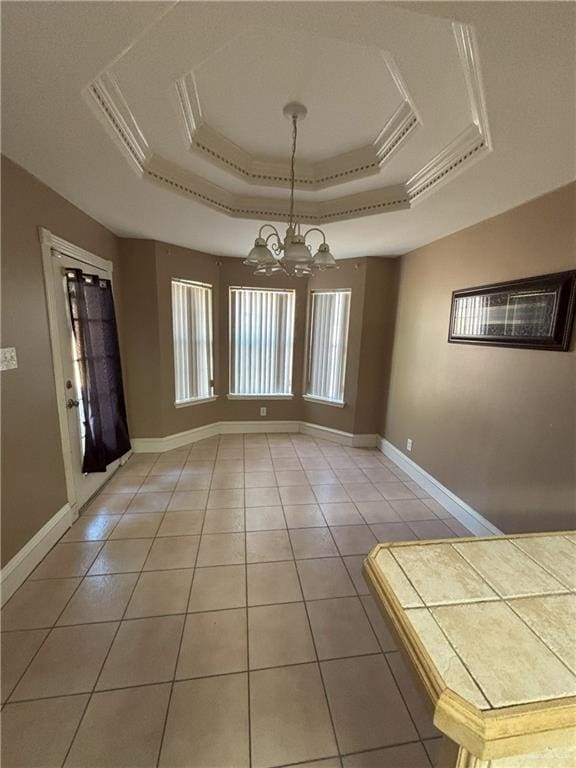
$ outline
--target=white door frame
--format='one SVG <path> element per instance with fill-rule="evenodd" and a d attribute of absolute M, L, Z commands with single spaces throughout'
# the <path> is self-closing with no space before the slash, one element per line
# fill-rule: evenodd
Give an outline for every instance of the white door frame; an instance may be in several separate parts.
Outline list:
<path fill-rule="evenodd" d="M 74 258 L 90 266 L 107 271 L 112 281 L 113 262 L 102 258 L 71 243 L 55 235 L 44 227 L 38 227 L 41 246 L 42 259 L 52 354 L 52 359 L 61 442 L 64 464 L 67 495 L 67 500 L 72 510 L 73 520 L 78 514 L 71 450 L 68 420 L 65 404 L 66 396 L 61 349 L 61 343 L 52 266 L 52 258 L 54 253 Z M 128 458 L 129 453 L 123 459 Z"/>

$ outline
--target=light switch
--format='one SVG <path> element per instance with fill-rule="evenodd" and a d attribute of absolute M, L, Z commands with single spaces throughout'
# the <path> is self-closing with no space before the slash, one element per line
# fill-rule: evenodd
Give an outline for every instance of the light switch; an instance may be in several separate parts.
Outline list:
<path fill-rule="evenodd" d="M 16 369 L 18 366 L 16 351 L 14 347 L 0 349 L 0 371 L 4 371 L 12 369 Z"/>

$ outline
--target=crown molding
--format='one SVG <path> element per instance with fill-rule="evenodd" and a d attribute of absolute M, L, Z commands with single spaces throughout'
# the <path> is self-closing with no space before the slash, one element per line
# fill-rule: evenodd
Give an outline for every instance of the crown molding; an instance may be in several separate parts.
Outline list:
<path fill-rule="evenodd" d="M 467 86 L 472 122 L 465 130 L 405 182 L 323 200 L 298 200 L 298 213 L 302 222 L 317 225 L 413 207 L 492 150 L 490 134 L 476 40 L 473 27 L 455 22 L 452 27 Z M 256 220 L 288 221 L 285 198 L 234 193 L 153 153 L 137 123 L 112 73 L 108 71 L 97 78 L 85 89 L 85 96 L 96 114 L 139 176 L 232 217 Z M 317 163 L 297 164 L 297 186 L 302 189 L 319 190 L 377 173 L 422 122 L 393 58 L 383 53 L 384 59 L 403 101 L 371 145 Z M 290 184 L 287 164 L 260 161 L 216 131 L 204 121 L 193 73 L 177 79 L 174 91 L 187 145 L 237 177 L 257 186 L 283 188 Z"/>
<path fill-rule="evenodd" d="M 193 73 L 189 73 L 175 81 L 175 87 L 179 114 L 189 149 L 203 156 L 211 162 L 250 184 L 267 186 L 290 188 L 290 163 L 259 160 L 211 126 L 204 120 Z M 405 99 L 372 144 L 313 163 L 297 162 L 295 184 L 297 188 L 311 190 L 323 189 L 368 176 L 377 175 L 394 150 L 398 149 L 408 137 L 409 133 L 419 124 L 419 119 L 411 103 Z M 399 74 L 395 71 L 394 83 L 402 83 Z M 408 92 L 402 84 L 401 95 Z"/>

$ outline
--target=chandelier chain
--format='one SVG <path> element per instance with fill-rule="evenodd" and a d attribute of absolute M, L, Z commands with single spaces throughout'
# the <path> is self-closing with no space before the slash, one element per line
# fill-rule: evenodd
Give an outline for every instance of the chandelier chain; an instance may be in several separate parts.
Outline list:
<path fill-rule="evenodd" d="M 290 210 L 289 225 L 293 227 L 294 221 L 294 201 L 295 179 L 295 160 L 297 136 L 297 123 L 298 119 L 296 115 L 292 115 L 292 143 L 291 166 Z"/>

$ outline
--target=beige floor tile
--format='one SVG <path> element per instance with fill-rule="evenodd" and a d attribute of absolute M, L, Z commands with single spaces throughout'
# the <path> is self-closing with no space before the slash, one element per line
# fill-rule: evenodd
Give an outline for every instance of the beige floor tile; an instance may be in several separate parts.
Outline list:
<path fill-rule="evenodd" d="M 342 482 L 338 474 L 338 478 L 333 470 L 327 468 L 325 469 L 306 469 L 306 475 L 309 485 L 322 485 L 337 484 Z"/>
<path fill-rule="evenodd" d="M 376 523 L 369 526 L 379 542 L 404 541 L 415 540 L 417 537 L 413 530 L 409 527 L 407 523 L 401 522 L 397 523 Z"/>
<path fill-rule="evenodd" d="M 125 477 L 114 478 L 107 483 L 105 488 L 106 492 L 114 494 L 133 494 L 137 492 L 142 484 L 143 478 L 132 476 L 123 476 Z"/>
<path fill-rule="evenodd" d="M 179 492 L 192 491 L 209 490 L 211 482 L 211 476 L 210 472 L 205 474 L 181 475 L 177 483 L 175 490 Z"/>
<path fill-rule="evenodd" d="M 250 669 L 257 669 L 315 661 L 316 657 L 304 603 L 278 604 L 249 608 L 248 615 L 249 639 L 249 657 Z"/>
<path fill-rule="evenodd" d="M 287 531 L 279 531 L 264 531 L 250 532 L 246 534 L 246 550 L 248 563 L 287 560 L 292 559 L 292 551 Z"/>
<path fill-rule="evenodd" d="M 272 464 L 275 472 L 281 471 L 296 470 L 302 470 L 303 466 L 302 462 L 296 457 L 272 457 Z"/>
<path fill-rule="evenodd" d="M 57 543 L 29 577 L 32 580 L 84 576 L 97 556 L 103 545 L 101 541 L 87 542 Z"/>
<path fill-rule="evenodd" d="M 341 660 L 325 661 L 321 663 L 326 689 L 335 726 L 340 752 L 347 753 L 413 741 L 419 738 L 382 654 Z"/>
<path fill-rule="evenodd" d="M 168 537 L 155 539 L 145 563 L 143 570 L 148 571 L 171 569 L 193 568 L 195 564 L 198 550 L 200 536 L 178 536 L 176 537 Z"/>
<path fill-rule="evenodd" d="M 248 564 L 247 569 L 248 597 L 248 605 L 259 605 L 295 602 L 303 599 L 299 583 L 298 574 L 294 562 L 272 562 L 266 563 Z"/>
<path fill-rule="evenodd" d="M 407 522 L 413 522 L 423 520 L 437 519 L 433 511 L 419 499 L 408 499 L 404 500 L 391 500 L 390 503 L 394 510 L 399 516 L 403 520 Z"/>
<path fill-rule="evenodd" d="M 328 758 L 316 761 L 302 763 L 298 763 L 297 768 L 341 768 L 341 763 L 339 758 L 334 757 L 332 758 Z"/>
<path fill-rule="evenodd" d="M 69 625 L 105 621 L 121 620 L 139 575 L 132 573 L 122 574 L 95 576 L 90 576 L 85 578 L 71 599 L 58 621 L 58 625 Z"/>
<path fill-rule="evenodd" d="M 367 478 L 373 483 L 388 483 L 397 481 L 397 477 L 391 470 L 381 466 L 377 467 L 366 467 L 363 471 Z"/>
<path fill-rule="evenodd" d="M 82 510 L 81 514 L 90 516 L 95 515 L 114 515 L 123 514 L 130 503 L 132 496 L 125 494 L 119 494 L 101 493 L 86 507 Z"/>
<path fill-rule="evenodd" d="M 94 624 L 54 628 L 35 657 L 12 695 L 12 700 L 17 700 L 39 698 L 91 691 L 101 668 L 117 628 L 117 623 L 101 623 Z"/>
<path fill-rule="evenodd" d="M 206 508 L 208 497 L 208 491 L 203 490 L 197 491 L 175 491 L 167 507 L 167 511 L 188 511 L 203 510 Z"/>
<path fill-rule="evenodd" d="M 330 528 L 331 533 L 335 541 L 341 555 L 367 555 L 372 548 L 376 545 L 377 539 L 367 525 L 358 525 L 356 526 L 343 526 Z"/>
<path fill-rule="evenodd" d="M 162 521 L 163 517 L 163 513 L 141 513 L 139 514 L 125 514 L 115 528 L 110 537 L 110 540 L 136 538 L 151 538 L 155 536 Z"/>
<path fill-rule="evenodd" d="M 150 549 L 153 539 L 126 539 L 106 542 L 99 555 L 89 571 L 89 575 L 101 575 L 111 573 L 136 572 L 141 570 Z"/>
<path fill-rule="evenodd" d="M 469 537 L 474 536 L 474 533 L 460 522 L 460 521 L 454 518 L 444 515 L 443 522 L 455 533 L 457 537 Z M 488 530 L 485 535 L 489 535 Z"/>
<path fill-rule="evenodd" d="M 391 482 L 379 482 L 376 486 L 385 499 L 390 500 L 412 499 L 416 497 L 416 494 L 408 487 L 404 483 L 397 481 L 393 481 Z"/>
<path fill-rule="evenodd" d="M 244 492 L 245 494 L 245 507 L 259 507 L 280 506 L 281 502 L 279 493 L 277 487 L 266 487 L 264 488 L 246 488 Z"/>
<path fill-rule="evenodd" d="M 442 520 L 423 520 L 409 523 L 409 526 L 419 539 L 425 540 L 453 538 L 457 536 Z"/>
<path fill-rule="evenodd" d="M 247 507 L 245 512 L 246 520 L 246 531 L 285 529 L 286 525 L 283 510 L 281 506 L 260 506 L 256 507 Z"/>
<path fill-rule="evenodd" d="M 1 762 L 4 768 L 50 768 L 61 766 L 81 718 L 88 699 L 87 694 L 12 704 L 5 707 L 2 712 Z"/>
<path fill-rule="evenodd" d="M 450 512 L 438 502 L 434 499 L 430 498 L 426 498 L 426 492 L 421 489 L 423 495 L 420 495 L 414 491 L 415 493 L 430 510 L 434 512 L 437 517 L 441 519 L 452 519 L 452 516 Z M 410 484 L 405 484 L 410 487 Z"/>
<path fill-rule="evenodd" d="M 176 673 L 176 679 L 182 679 L 239 672 L 247 670 L 247 629 L 245 608 L 192 614 L 187 616 Z"/>
<path fill-rule="evenodd" d="M 361 596 L 361 601 L 367 614 L 372 627 L 375 633 L 381 648 L 386 653 L 391 651 L 398 650 L 397 642 L 393 634 L 392 630 L 386 622 L 381 613 L 373 597 L 371 596 Z"/>
<path fill-rule="evenodd" d="M 136 766 L 140 768 L 155 768 L 160 748 L 171 685 L 164 684 L 97 693 L 91 699 L 65 764 L 65 768 L 118 768 L 122 766 Z"/>
<path fill-rule="evenodd" d="M 339 482 L 343 484 L 352 483 L 370 483 L 370 481 L 361 469 L 357 468 L 351 468 L 349 469 L 341 469 L 337 471 L 337 478 Z"/>
<path fill-rule="evenodd" d="M 329 469 L 330 467 L 326 459 L 322 456 L 316 453 L 314 456 L 306 456 L 304 460 L 305 465 L 307 470 L 316 469 Z"/>
<path fill-rule="evenodd" d="M 194 458 L 187 461 L 185 464 L 180 477 L 207 475 L 211 476 L 214 468 L 214 461 L 207 459 L 198 459 Z"/>
<path fill-rule="evenodd" d="M 197 563 L 197 567 L 223 565 L 241 564 L 245 562 L 245 533 L 224 533 L 222 534 L 205 534 L 201 537 L 200 546 Z"/>
<path fill-rule="evenodd" d="M 172 492 L 151 492 L 149 493 L 142 493 L 136 494 L 130 503 L 126 511 L 129 513 L 138 513 L 165 512 L 172 495 Z"/>
<path fill-rule="evenodd" d="M 308 602 L 308 612 L 319 659 L 327 659 L 376 653 L 381 650 L 359 599 L 355 597 L 347 597 Z"/>
<path fill-rule="evenodd" d="M 249 751 L 247 673 L 178 682 L 174 685 L 159 764 L 160 768 L 249 768 Z M 216 725 L 219 738 L 213 738 Z"/>
<path fill-rule="evenodd" d="M 125 618 L 129 619 L 182 613 L 186 612 L 191 583 L 192 583 L 193 569 L 173 570 L 145 572 L 141 574 L 127 609 Z"/>
<path fill-rule="evenodd" d="M 230 459 L 219 459 L 217 458 L 214 469 L 214 473 L 242 473 L 244 470 L 244 463 L 242 458 Z"/>
<path fill-rule="evenodd" d="M 356 506 L 351 502 L 323 503 L 320 506 L 324 517 L 328 525 L 346 525 L 361 524 L 364 522 L 358 511 Z"/>
<path fill-rule="evenodd" d="M 210 490 L 208 498 L 208 509 L 229 508 L 242 508 L 244 505 L 244 489 L 226 489 L 224 490 Z"/>
<path fill-rule="evenodd" d="M 149 492 L 174 491 L 178 481 L 178 475 L 171 475 L 167 476 L 159 475 L 152 475 L 143 480 L 138 492 Z"/>
<path fill-rule="evenodd" d="M 429 492 L 422 487 L 417 482 L 410 480 L 403 483 L 412 493 L 415 496 L 422 499 L 429 496 Z"/>
<path fill-rule="evenodd" d="M 277 484 L 279 487 L 300 486 L 308 486 L 309 482 L 307 478 L 307 474 L 301 469 L 297 469 L 295 470 L 280 470 L 276 471 Z"/>
<path fill-rule="evenodd" d="M 195 572 L 188 607 L 189 612 L 213 611 L 222 609 L 239 608 L 246 605 L 246 577 L 244 564 L 198 568 Z"/>
<path fill-rule="evenodd" d="M 344 487 L 349 496 L 354 502 L 371 501 L 378 501 L 382 499 L 382 496 L 377 488 L 372 483 L 349 483 L 344 485 Z"/>
<path fill-rule="evenodd" d="M 138 619 L 122 622 L 96 686 L 96 690 L 110 689 L 169 681 L 173 678 L 184 620 L 184 616 L 169 616 L 165 617 Z"/>
<path fill-rule="evenodd" d="M 276 477 L 273 471 L 255 472 L 249 472 L 247 471 L 244 476 L 245 484 L 245 488 L 256 488 L 273 487 L 277 486 L 277 482 Z"/>
<path fill-rule="evenodd" d="M 61 540 L 61 542 L 73 542 L 106 540 L 110 535 L 118 521 L 121 519 L 121 515 L 92 515 L 81 517 L 77 520 Z"/>
<path fill-rule="evenodd" d="M 1 622 L 3 631 L 47 627 L 52 626 L 55 622 L 81 581 L 78 577 L 69 579 L 60 579 L 36 581 L 26 581 L 10 599 L 2 609 Z"/>
<path fill-rule="evenodd" d="M 250 672 L 250 694 L 252 749 L 252 764 L 254 768 L 266 768 L 334 755 L 337 751 L 320 675 L 316 663 Z"/>
<path fill-rule="evenodd" d="M 390 766 L 394 768 L 430 768 L 430 764 L 424 747 L 419 743 L 413 743 L 388 748 L 380 750 L 371 751 L 349 756 L 343 758 L 343 764 L 344 768 L 382 768 L 386 766 Z"/>
<path fill-rule="evenodd" d="M 359 595 L 367 594 L 371 593 L 361 571 L 365 557 L 361 555 L 351 555 L 343 558 L 346 567 L 357 591 Z"/>
<path fill-rule="evenodd" d="M 197 534 L 201 533 L 205 513 L 202 511 L 178 511 L 176 512 L 170 512 L 165 514 L 157 534 L 158 537 L 176 536 L 183 536 Z"/>
<path fill-rule="evenodd" d="M 331 597 L 351 596 L 356 594 L 353 584 L 341 559 L 337 558 L 324 558 L 312 560 L 301 560 L 296 563 L 301 582 L 305 600 L 319 599 Z"/>
<path fill-rule="evenodd" d="M 246 463 L 246 470 L 253 472 L 272 472 L 274 468 L 271 458 L 267 457 L 261 458 L 251 459 L 249 463 Z M 301 468 L 299 464 L 297 468 Z"/>
<path fill-rule="evenodd" d="M 326 521 L 320 509 L 319 505 L 315 504 L 309 504 L 305 505 L 288 505 L 284 506 L 284 512 L 288 527 L 292 528 L 321 527 L 326 526 Z"/>
<path fill-rule="evenodd" d="M 415 676 L 415 672 L 409 666 L 400 652 L 386 654 L 387 659 L 395 679 L 421 738 L 433 738 L 439 736 L 439 732 L 433 724 L 434 708 L 424 689 Z"/>
<path fill-rule="evenodd" d="M 394 510 L 389 502 L 385 500 L 379 501 L 365 501 L 357 502 L 357 507 L 364 521 L 369 524 L 390 523 L 401 523 L 401 518 Z"/>
<path fill-rule="evenodd" d="M 244 488 L 244 472 L 215 472 L 212 476 L 210 488 L 213 490 L 232 489 L 239 489 Z"/>
<path fill-rule="evenodd" d="M 310 486 L 287 486 L 279 489 L 280 494 L 283 506 L 285 505 L 315 504 L 317 500 Z"/>
<path fill-rule="evenodd" d="M 204 534 L 211 533 L 231 533 L 244 531 L 245 527 L 245 518 L 244 509 L 241 507 L 234 509 L 208 509 L 206 513 L 203 531 Z"/>
<path fill-rule="evenodd" d="M 343 486 L 335 484 L 330 485 L 320 485 L 312 486 L 312 489 L 316 498 L 319 503 L 333 503 L 351 501 L 351 498 Z"/>
<path fill-rule="evenodd" d="M 47 635 L 49 630 L 38 629 L 33 630 L 8 632 L 4 631 L 1 635 L 1 703 L 5 702 L 29 663 Z"/>
<path fill-rule="evenodd" d="M 290 529 L 289 534 L 296 559 L 303 559 L 333 556 L 337 555 L 338 551 L 328 528 L 318 528 Z"/>

